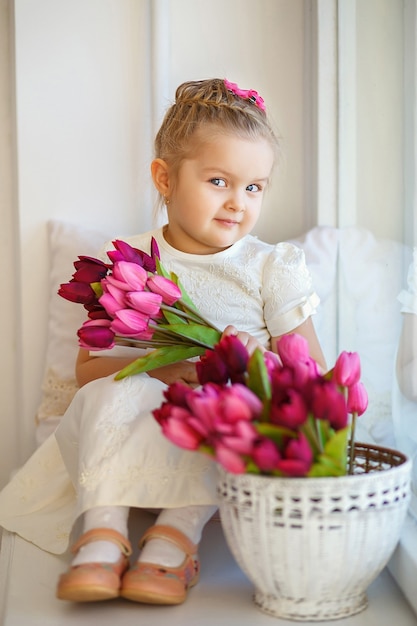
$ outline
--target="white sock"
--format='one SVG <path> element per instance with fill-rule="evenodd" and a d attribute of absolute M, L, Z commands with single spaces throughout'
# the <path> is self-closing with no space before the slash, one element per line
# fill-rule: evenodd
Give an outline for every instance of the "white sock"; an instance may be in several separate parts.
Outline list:
<path fill-rule="evenodd" d="M 194 506 L 163 510 L 157 518 L 156 525 L 166 525 L 174 527 L 182 532 L 195 544 L 200 543 L 202 531 L 205 525 L 215 512 L 218 507 L 209 505 L 211 506 Z M 148 540 L 139 556 L 138 562 L 148 562 L 169 567 L 178 567 L 183 563 L 185 556 L 184 552 L 174 544 L 169 541 L 158 538 Z"/>
<path fill-rule="evenodd" d="M 129 507 L 119 506 L 115 507 L 111 507 L 96 507 L 87 511 L 84 515 L 83 522 L 83 533 L 98 528 L 109 528 L 117 531 L 126 538 L 128 534 L 127 524 L 129 512 Z M 72 562 L 72 566 L 88 563 L 95 563 L 99 562 L 114 563 L 118 561 L 121 554 L 121 550 L 115 543 L 103 540 L 91 542 L 80 548 Z"/>

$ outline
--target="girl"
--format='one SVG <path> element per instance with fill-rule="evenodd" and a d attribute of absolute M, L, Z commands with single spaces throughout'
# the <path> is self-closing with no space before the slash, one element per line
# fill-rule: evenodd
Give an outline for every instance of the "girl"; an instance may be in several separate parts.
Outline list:
<path fill-rule="evenodd" d="M 55 434 L 37 452 L 0 496 L 0 523 L 48 550 L 57 550 L 58 537 L 78 517 L 82 522 L 81 535 L 71 549 L 76 554 L 68 571 L 61 576 L 56 594 L 63 600 L 94 601 L 121 596 L 134 601 L 161 604 L 179 604 L 185 600 L 188 589 L 199 580 L 198 546 L 204 526 L 216 510 L 216 465 L 204 456 L 177 448 L 162 436 L 151 411 L 162 403 L 165 385 L 180 379 L 193 386 L 197 381 L 194 363 L 188 361 L 116 382 L 113 374 L 131 361 L 133 357 L 102 356 L 80 349 L 76 370 L 80 388 Z M 269 245 L 249 235 L 258 219 L 279 145 L 269 123 L 262 98 L 254 91 L 244 91 L 222 78 L 184 83 L 177 89 L 175 102 L 168 110 L 155 140 L 155 158 L 151 166 L 152 179 L 167 210 L 167 224 L 162 228 L 126 240 L 133 246 L 149 252 L 151 237 L 156 238 L 164 268 L 176 272 L 200 312 L 227 334 L 236 333 L 251 353 L 257 346 L 275 350 L 278 338 L 288 332 L 298 332 L 308 339 L 311 355 L 325 370 L 325 362 L 310 318 L 318 302 L 301 250 L 290 244 Z M 163 509 L 141 540 L 139 561 L 129 568 L 130 543 L 126 532 L 130 507 Z"/>

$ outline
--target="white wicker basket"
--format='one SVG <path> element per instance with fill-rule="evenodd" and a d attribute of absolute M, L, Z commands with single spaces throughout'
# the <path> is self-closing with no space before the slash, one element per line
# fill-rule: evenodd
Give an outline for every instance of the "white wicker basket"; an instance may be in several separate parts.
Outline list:
<path fill-rule="evenodd" d="M 355 448 L 355 470 L 354 475 L 334 478 L 276 478 L 248 474 L 234 475 L 221 470 L 218 486 L 221 520 L 227 542 L 238 564 L 255 586 L 254 603 L 265 612 L 281 618 L 314 621 L 336 619 L 357 613 L 367 606 L 366 589 L 387 563 L 399 539 L 409 500 L 411 461 L 397 451 L 356 443 Z"/>

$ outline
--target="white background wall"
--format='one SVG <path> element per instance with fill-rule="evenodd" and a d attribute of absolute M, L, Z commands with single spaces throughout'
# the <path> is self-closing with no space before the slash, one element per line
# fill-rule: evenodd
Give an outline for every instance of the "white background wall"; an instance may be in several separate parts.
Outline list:
<path fill-rule="evenodd" d="M 381 237 L 404 239 L 404 93 L 404 10 L 407 0 L 227 0 L 1 0 L 1 84 L 6 95 L 0 102 L 1 132 L 5 138 L 0 153 L 5 184 L 0 192 L 2 246 L 0 256 L 5 272 L 0 322 L 5 333 L 0 375 L 1 393 L 0 428 L 8 437 L 0 437 L 0 480 L 4 483 L 10 469 L 26 458 L 33 448 L 33 417 L 40 395 L 46 334 L 47 219 L 61 218 L 120 234 L 150 228 L 152 221 L 152 196 L 148 169 L 154 132 L 180 81 L 211 76 L 224 76 L 246 88 L 256 88 L 266 100 L 269 112 L 284 141 L 285 162 L 276 176 L 256 232 L 270 242 L 297 236 L 317 224 L 366 226 Z M 342 71 L 345 81 L 337 80 Z"/>

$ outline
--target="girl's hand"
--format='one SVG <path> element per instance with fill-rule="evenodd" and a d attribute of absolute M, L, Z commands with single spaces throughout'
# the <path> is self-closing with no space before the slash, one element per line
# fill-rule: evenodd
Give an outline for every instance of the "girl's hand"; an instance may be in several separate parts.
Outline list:
<path fill-rule="evenodd" d="M 248 351 L 250 355 L 258 348 L 263 352 L 265 352 L 265 348 L 258 341 L 258 340 L 248 333 L 243 331 L 238 331 L 233 325 L 227 326 L 222 335 L 222 338 L 229 335 L 233 335 L 237 337 L 241 341 Z"/>
<path fill-rule="evenodd" d="M 192 387 L 197 387 L 199 383 L 197 377 L 195 363 L 188 361 L 179 362 L 164 366 L 147 372 L 150 377 L 156 378 L 168 385 L 172 383 L 180 381 L 185 383 Z"/>

